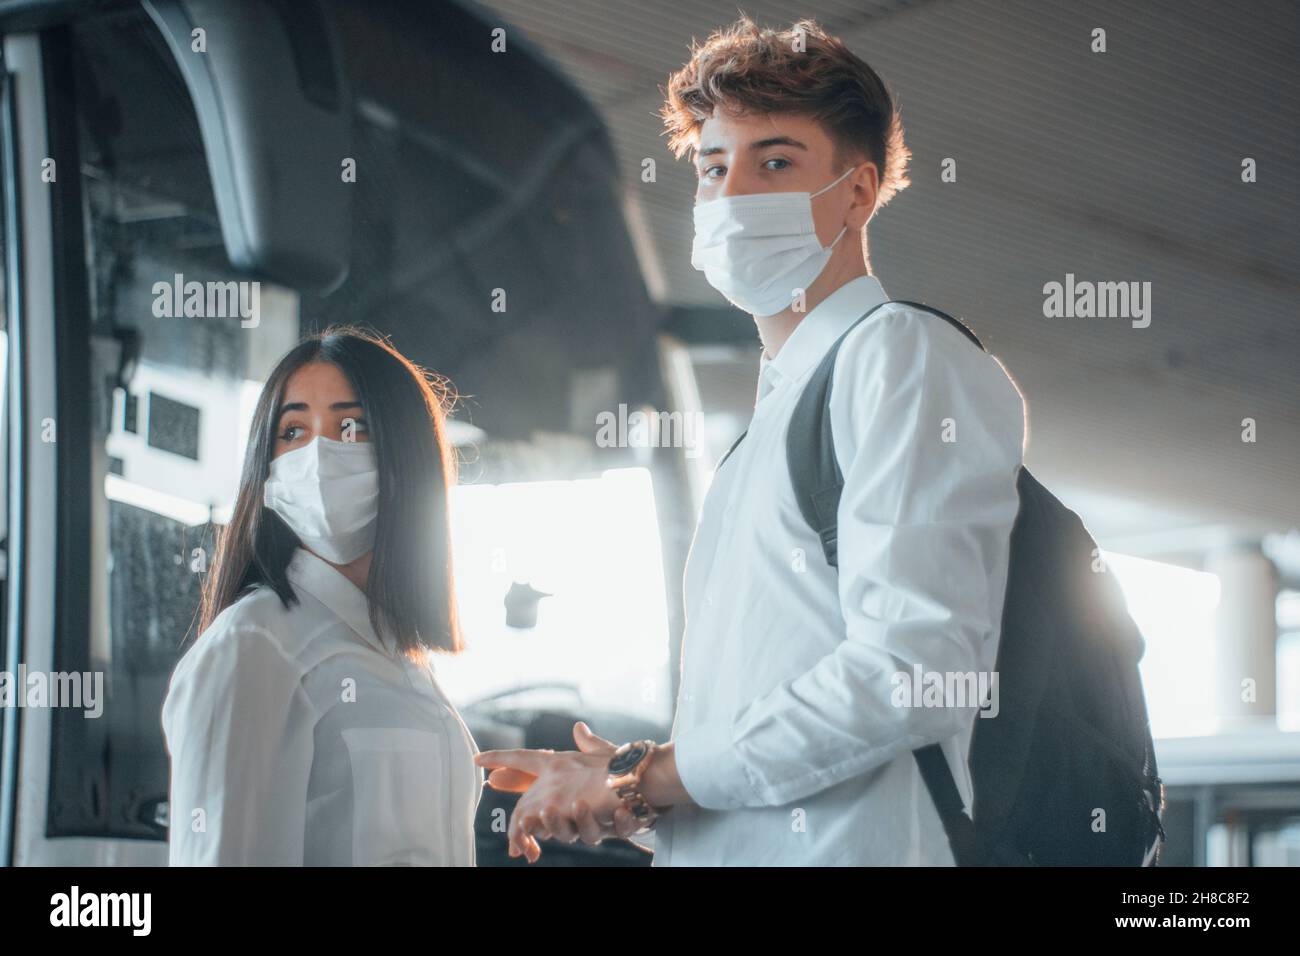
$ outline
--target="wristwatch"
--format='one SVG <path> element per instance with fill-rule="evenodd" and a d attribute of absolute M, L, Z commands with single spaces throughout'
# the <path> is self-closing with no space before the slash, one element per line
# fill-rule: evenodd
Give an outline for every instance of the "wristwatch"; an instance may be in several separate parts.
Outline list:
<path fill-rule="evenodd" d="M 653 828 L 659 814 L 644 798 L 641 792 L 641 781 L 659 745 L 649 739 L 622 744 L 612 755 L 607 766 L 607 785 L 617 793 L 626 809 L 642 824 L 641 830 Z"/>

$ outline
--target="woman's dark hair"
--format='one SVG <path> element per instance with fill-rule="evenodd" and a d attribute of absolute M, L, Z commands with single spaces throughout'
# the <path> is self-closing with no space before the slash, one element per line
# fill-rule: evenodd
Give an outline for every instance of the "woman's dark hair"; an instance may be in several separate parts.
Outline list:
<path fill-rule="evenodd" d="M 367 589 L 370 620 L 377 632 L 392 634 L 401 652 L 417 656 L 428 648 L 456 652 L 462 649 L 453 583 L 447 494 L 455 479 L 455 461 L 445 435 L 445 414 L 454 398 L 447 381 L 416 366 L 375 333 L 351 326 L 334 326 L 299 343 L 280 360 L 265 383 L 253 416 L 238 494 L 229 525 L 219 533 L 214 560 L 204 585 L 198 628 L 200 633 L 241 596 L 260 584 L 272 588 L 287 608 L 297 600 L 285 571 L 300 541 L 279 515 L 263 505 L 263 492 L 275 446 L 279 411 L 289 377 L 309 362 L 328 362 L 339 368 L 351 383 L 364 410 L 378 468 L 379 511 Z"/>

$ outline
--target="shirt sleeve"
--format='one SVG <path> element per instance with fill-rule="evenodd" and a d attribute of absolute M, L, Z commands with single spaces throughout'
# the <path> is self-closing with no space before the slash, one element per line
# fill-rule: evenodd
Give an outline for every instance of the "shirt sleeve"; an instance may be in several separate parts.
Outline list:
<path fill-rule="evenodd" d="M 959 677 L 993 667 L 1007 574 L 1011 532 L 1019 505 L 1016 483 L 1023 452 L 1024 408 L 1019 392 L 999 363 L 938 317 L 897 308 L 861 325 L 846 338 L 838 357 L 831 400 L 832 429 L 845 484 L 838 511 L 838 594 L 846 638 L 809 670 L 777 686 L 738 711 L 731 720 L 696 727 L 675 741 L 676 761 L 683 785 L 699 805 L 713 809 L 786 804 L 883 764 L 908 751 L 954 736 L 970 725 L 977 705 L 914 706 L 909 688 L 917 676 Z"/>
<path fill-rule="evenodd" d="M 257 624 L 215 624 L 199 640 L 174 673 L 163 709 L 164 730 L 171 758 L 169 861 L 172 866 L 217 865 L 302 866 L 304 858 L 304 830 L 308 781 L 312 762 L 314 718 L 298 666 L 284 654 L 274 636 Z"/>

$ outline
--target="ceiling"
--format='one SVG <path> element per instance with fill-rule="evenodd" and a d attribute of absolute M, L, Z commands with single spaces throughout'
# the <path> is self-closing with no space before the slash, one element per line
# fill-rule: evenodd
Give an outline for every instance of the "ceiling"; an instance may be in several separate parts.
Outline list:
<path fill-rule="evenodd" d="M 782 27 L 798 16 L 814 17 L 873 65 L 898 97 L 912 157 L 911 184 L 871 224 L 872 267 L 891 297 L 921 300 L 964 318 L 1000 358 L 1026 396 L 1030 419 L 1029 466 L 1082 514 L 1106 547 L 1181 532 L 1185 541 L 1289 531 L 1300 523 L 1300 6 L 1280 0 L 1250 4 L 1248 18 L 1222 4 L 1183 0 L 1146 3 L 964 0 L 960 2 L 757 2 L 743 6 L 760 23 Z M 718 306 L 722 301 L 689 265 L 693 172 L 669 153 L 658 117 L 659 87 L 686 57 L 690 41 L 735 18 L 736 4 L 706 0 L 493 0 L 484 6 L 552 58 L 605 117 L 622 166 L 628 218 L 649 288 L 662 303 Z M 1151 282 L 1152 321 L 1146 329 L 1121 319 L 1045 319 L 1043 285 L 1069 274 L 1081 280 Z M 700 389 L 721 408 L 744 413 L 752 407 L 757 340 L 725 368 L 710 353 L 718 387 Z M 940 182 L 940 163 L 955 158 L 958 182 Z M 1091 52 L 1093 29 L 1106 30 L 1107 53 Z M 1258 181 L 1240 181 L 1245 156 L 1257 163 Z M 1242 442 L 1244 418 L 1256 420 L 1257 442 Z M 656 182 L 641 181 L 645 158 L 656 160 Z M 749 321 L 720 311 L 719 324 Z"/>

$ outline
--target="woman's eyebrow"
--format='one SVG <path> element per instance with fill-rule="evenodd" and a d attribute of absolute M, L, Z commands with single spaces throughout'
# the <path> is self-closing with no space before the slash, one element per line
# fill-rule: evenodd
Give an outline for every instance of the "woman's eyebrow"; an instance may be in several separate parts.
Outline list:
<path fill-rule="evenodd" d="M 308 404 L 304 402 L 291 402 L 282 405 L 277 414 L 277 420 L 287 412 L 292 411 L 308 411 Z M 336 402 L 330 405 L 331 410 L 358 409 L 363 409 L 361 401 L 351 400 Z"/>

